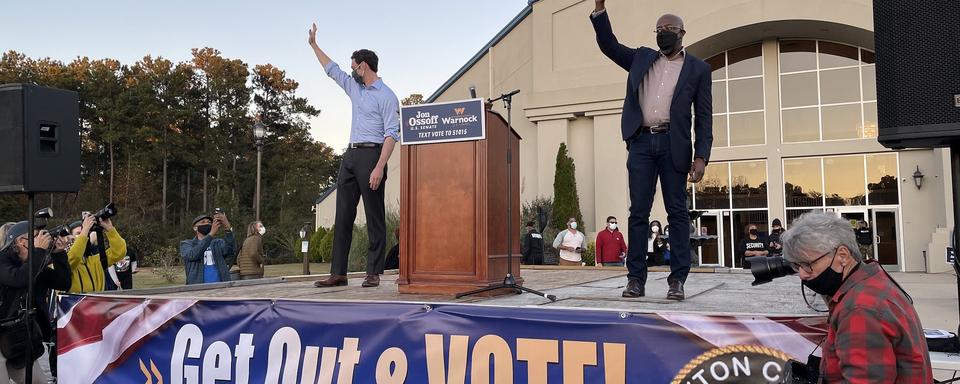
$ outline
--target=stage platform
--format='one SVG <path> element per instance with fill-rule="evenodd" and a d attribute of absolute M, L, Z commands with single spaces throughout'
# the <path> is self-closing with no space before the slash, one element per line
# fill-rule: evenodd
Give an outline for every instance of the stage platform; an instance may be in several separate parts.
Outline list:
<path fill-rule="evenodd" d="M 558 296 L 556 303 L 528 293 L 520 295 L 509 294 L 492 297 L 466 297 L 459 299 L 443 295 L 418 295 L 398 293 L 396 282 L 398 274 L 389 272 L 381 277 L 381 285 L 376 288 L 362 288 L 363 273 L 351 275 L 348 287 L 315 288 L 312 283 L 327 275 L 295 276 L 223 283 L 135 290 L 122 292 L 129 295 L 207 299 L 267 299 L 374 301 L 438 303 L 466 303 L 510 307 L 527 306 L 624 310 L 634 312 L 655 312 L 664 311 L 785 315 L 816 315 L 815 311 L 805 306 L 800 290 L 800 280 L 795 276 L 788 276 L 760 286 L 750 286 L 753 279 L 748 271 L 723 268 L 694 268 L 685 285 L 686 300 L 679 302 L 666 300 L 668 268 L 662 267 L 651 268 L 646 286 L 646 297 L 636 299 L 620 297 L 626 282 L 626 269 L 621 267 L 590 267 L 524 266 L 521 271 L 525 286 Z"/>

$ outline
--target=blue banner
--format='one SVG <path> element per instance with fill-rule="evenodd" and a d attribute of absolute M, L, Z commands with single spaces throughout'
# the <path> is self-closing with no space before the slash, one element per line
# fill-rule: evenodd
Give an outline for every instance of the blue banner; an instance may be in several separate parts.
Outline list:
<path fill-rule="evenodd" d="M 485 139 L 485 110 L 482 99 L 471 99 L 467 100 L 439 103 L 411 105 L 401 107 L 401 143 L 405 145 L 476 140 Z"/>
<path fill-rule="evenodd" d="M 206 300 L 63 296 L 60 302 L 61 317 L 58 326 L 59 383 L 548 383 L 652 383 L 777 382 L 781 377 L 783 363 L 790 358 L 804 361 L 825 333 L 824 317 L 719 316 L 683 313 L 637 313 L 595 310 L 499 307 L 446 304 L 287 301 L 283 300 Z"/>

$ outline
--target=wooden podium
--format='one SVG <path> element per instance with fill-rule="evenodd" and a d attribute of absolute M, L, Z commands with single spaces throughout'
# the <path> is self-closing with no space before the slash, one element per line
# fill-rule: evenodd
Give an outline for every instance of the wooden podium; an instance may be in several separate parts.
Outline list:
<path fill-rule="evenodd" d="M 518 285 L 523 282 L 519 275 L 520 247 L 520 219 L 519 136 L 498 113 L 486 109 L 486 138 L 482 140 L 401 146 L 400 273 L 398 284 L 400 293 L 425 294 L 454 294 L 502 282 L 507 272 L 507 221 L 511 223 L 512 269 Z M 509 219 L 507 215 L 507 176 L 512 178 L 509 202 L 512 206 Z M 512 158 L 509 170 L 507 164 L 508 147 Z"/>

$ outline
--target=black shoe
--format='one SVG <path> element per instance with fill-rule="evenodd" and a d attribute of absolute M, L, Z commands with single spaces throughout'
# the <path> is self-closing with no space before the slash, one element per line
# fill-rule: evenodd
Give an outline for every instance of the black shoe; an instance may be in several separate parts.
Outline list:
<path fill-rule="evenodd" d="M 645 296 L 645 289 L 643 284 L 639 280 L 635 279 L 629 279 L 626 287 L 622 293 L 622 297 L 633 298 L 641 297 Z"/>
<path fill-rule="evenodd" d="M 683 283 L 677 280 L 669 281 L 669 288 L 667 294 L 667 299 L 679 301 L 683 301 L 685 298 L 683 287 Z"/>

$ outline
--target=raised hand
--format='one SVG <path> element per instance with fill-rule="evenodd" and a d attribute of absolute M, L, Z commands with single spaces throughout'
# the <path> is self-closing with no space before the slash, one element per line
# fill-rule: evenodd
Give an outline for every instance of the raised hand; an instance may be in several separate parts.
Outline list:
<path fill-rule="evenodd" d="M 96 223 L 96 218 L 92 215 L 87 215 L 83 220 L 81 227 L 81 235 L 88 237 L 90 232 L 92 228 Z"/>
<path fill-rule="evenodd" d="M 605 0 L 595 0 L 595 12 L 598 12 L 605 9 Z"/>
<path fill-rule="evenodd" d="M 52 238 L 48 231 L 42 230 L 34 240 L 34 248 L 41 249 L 48 249 L 52 241 Z"/>
<path fill-rule="evenodd" d="M 317 45 L 316 41 L 316 37 L 317 27 L 315 23 L 313 23 L 311 29 L 307 32 L 309 33 L 308 42 L 311 46 L 315 46 Z"/>

